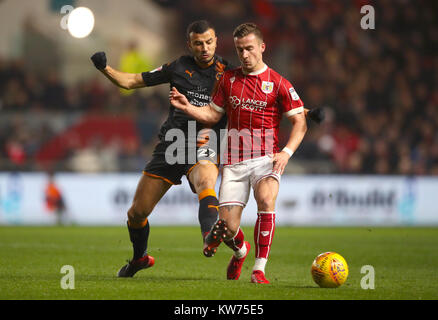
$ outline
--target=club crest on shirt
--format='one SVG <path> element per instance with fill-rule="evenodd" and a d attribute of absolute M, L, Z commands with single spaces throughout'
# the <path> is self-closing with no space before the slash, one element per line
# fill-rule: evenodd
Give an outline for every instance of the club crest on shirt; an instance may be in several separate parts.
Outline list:
<path fill-rule="evenodd" d="M 273 82 L 263 81 L 261 86 L 261 90 L 266 94 L 268 94 L 272 92 L 274 87 L 274 83 Z"/>
<path fill-rule="evenodd" d="M 290 88 L 289 91 L 291 96 L 294 101 L 298 101 L 300 98 L 294 88 Z"/>

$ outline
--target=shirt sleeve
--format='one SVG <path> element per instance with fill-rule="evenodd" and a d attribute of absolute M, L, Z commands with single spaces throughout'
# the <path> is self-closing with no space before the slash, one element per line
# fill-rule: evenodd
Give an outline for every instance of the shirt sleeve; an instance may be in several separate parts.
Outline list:
<path fill-rule="evenodd" d="M 279 100 L 283 116 L 289 117 L 299 113 L 304 112 L 304 104 L 296 91 L 289 81 L 283 78 L 280 84 L 279 93 Z"/>
<path fill-rule="evenodd" d="M 225 113 L 226 112 L 225 105 L 226 103 L 224 86 L 225 80 L 224 82 L 225 77 L 225 73 L 221 78 L 216 84 L 212 94 L 212 100 L 210 104 L 212 108 L 221 113 Z"/>
<path fill-rule="evenodd" d="M 175 62 L 173 62 L 161 66 L 151 71 L 147 72 L 143 72 L 142 75 L 143 80 L 146 86 L 153 86 L 165 83 L 170 83 L 171 79 L 172 72 L 174 68 Z"/>

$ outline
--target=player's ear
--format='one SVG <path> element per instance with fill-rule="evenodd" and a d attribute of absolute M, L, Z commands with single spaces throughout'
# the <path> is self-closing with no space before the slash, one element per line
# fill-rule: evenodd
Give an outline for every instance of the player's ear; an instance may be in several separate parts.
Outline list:
<path fill-rule="evenodd" d="M 266 45 L 263 41 L 261 44 L 261 51 L 263 54 L 266 48 Z"/>

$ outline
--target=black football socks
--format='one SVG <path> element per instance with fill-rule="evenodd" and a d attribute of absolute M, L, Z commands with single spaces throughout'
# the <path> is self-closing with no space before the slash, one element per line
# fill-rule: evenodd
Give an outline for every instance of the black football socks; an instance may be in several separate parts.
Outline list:
<path fill-rule="evenodd" d="M 218 218 L 218 207 L 219 203 L 214 190 L 212 189 L 207 189 L 199 193 L 199 206 L 198 217 L 201 228 L 201 230 L 203 237 L 209 232 L 214 224 Z"/>
<path fill-rule="evenodd" d="M 146 223 L 143 227 L 139 228 L 134 228 L 130 226 L 129 221 L 127 223 L 130 239 L 132 243 L 133 247 L 133 260 L 136 260 L 143 257 L 143 256 L 147 255 L 147 248 L 148 244 L 149 232 L 150 228 L 148 219 L 147 221 L 146 219 Z"/>

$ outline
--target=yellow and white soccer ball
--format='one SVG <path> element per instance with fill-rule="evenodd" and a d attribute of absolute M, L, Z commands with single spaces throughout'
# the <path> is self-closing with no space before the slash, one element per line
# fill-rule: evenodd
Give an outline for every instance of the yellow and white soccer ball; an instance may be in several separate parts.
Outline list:
<path fill-rule="evenodd" d="M 312 277 L 316 284 L 323 288 L 334 288 L 338 287 L 343 284 L 347 280 L 348 274 L 348 266 L 346 260 L 342 256 L 337 253 L 333 252 L 326 252 L 321 254 L 316 257 L 312 264 L 311 271 Z"/>

